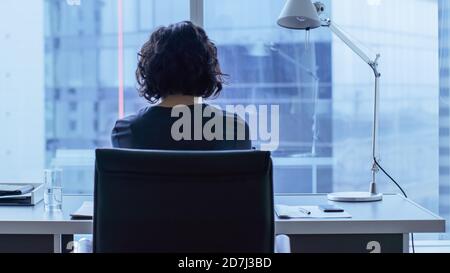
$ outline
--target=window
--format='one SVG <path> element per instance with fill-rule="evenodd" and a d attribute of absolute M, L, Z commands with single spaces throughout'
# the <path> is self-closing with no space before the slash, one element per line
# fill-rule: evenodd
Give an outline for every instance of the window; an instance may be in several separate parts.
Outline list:
<path fill-rule="evenodd" d="M 134 74 L 138 50 L 156 26 L 189 19 L 203 23 L 209 35 L 217 43 L 223 71 L 231 76 L 222 96 L 214 102 L 222 105 L 233 104 L 280 105 L 280 146 L 274 153 L 276 193 L 302 193 L 359 190 L 367 190 L 371 176 L 371 141 L 373 90 L 373 77 L 369 68 L 335 36 L 327 28 L 310 31 L 310 42 L 306 43 L 305 32 L 283 29 L 275 24 L 285 0 L 203 0 L 203 5 L 190 5 L 200 0 L 82 0 L 79 6 L 68 5 L 66 0 L 35 1 L 18 16 L 3 13 L 0 0 L 0 25 L 8 26 L 0 30 L 0 44 L 7 49 L 0 51 L 0 122 L 10 128 L 0 143 L 0 180 L 38 179 L 44 167 L 56 166 L 64 169 L 65 193 L 91 194 L 93 190 L 93 176 L 94 148 L 110 146 L 111 129 L 119 116 L 134 113 L 146 104 L 136 93 Z M 446 0 L 378 0 L 323 0 L 327 7 L 327 14 L 371 54 L 382 53 L 380 68 L 382 75 L 378 152 L 382 165 L 396 178 L 414 200 L 450 220 L 450 95 L 450 22 L 450 2 Z M 378 179 L 380 192 L 399 192 L 388 179 L 379 172 Z M 31 119 L 36 128 L 32 140 L 17 124 L 29 124 Z M 5 65 L 20 57 L 29 64 L 27 68 Z M 17 41 L 29 41 L 29 50 L 23 51 L 16 47 Z M 27 85 L 34 87 L 24 91 L 22 75 L 27 75 Z M 14 17 L 36 20 L 24 23 Z M 22 115 L 22 109 L 29 109 L 33 114 Z M 45 21 L 44 34 L 37 26 Z M 29 174 L 18 171 L 26 167 Z M 418 16 L 430 19 L 417 21 Z M 28 158 L 37 159 L 30 164 Z M 35 25 L 36 31 L 28 30 Z M 35 10 L 44 10 L 42 15 Z M 38 89 L 45 84 L 45 90 Z"/>
<path fill-rule="evenodd" d="M 282 29 L 275 24 L 285 1 L 258 1 L 258 11 L 254 13 L 255 1 L 221 0 L 207 0 L 204 7 L 205 28 L 218 45 L 224 71 L 231 75 L 230 84 L 221 100 L 222 104 L 235 103 L 280 104 L 280 131 L 281 145 L 273 155 L 275 159 L 275 191 L 283 193 L 345 191 L 361 190 L 367 192 L 371 178 L 371 141 L 373 110 L 373 77 L 371 69 L 327 29 L 311 30 L 311 43 L 306 43 L 305 32 Z M 378 154 L 382 164 L 402 185 L 412 198 L 433 211 L 442 213 L 450 209 L 437 206 L 440 195 L 439 165 L 449 161 L 438 157 L 440 119 L 448 122 L 448 102 L 442 104 L 439 116 L 439 65 L 438 12 L 439 6 L 437 1 L 388 1 L 332 0 L 324 2 L 334 21 L 374 56 L 378 52 L 382 53 L 381 68 L 382 78 Z M 378 176 L 379 189 L 384 192 L 399 192 L 391 182 L 380 172 Z M 448 183 L 448 165 L 441 169 L 441 183 Z M 424 22 L 413 19 L 418 15 L 436 19 Z M 448 78 L 448 68 L 441 68 L 441 77 Z M 445 141 L 448 148 L 448 136 L 444 136 Z"/>
<path fill-rule="evenodd" d="M 332 138 L 333 134 L 332 121 L 332 83 L 331 34 L 319 29 L 315 41 L 308 46 L 304 44 L 305 39 L 301 32 L 285 30 L 275 24 L 285 1 L 258 1 L 258 15 L 250 16 L 248 12 L 255 5 L 255 1 L 205 1 L 205 27 L 211 38 L 217 42 L 223 71 L 230 75 L 229 84 L 220 100 L 221 104 L 235 104 L 280 105 L 280 147 L 274 154 L 275 160 L 275 191 L 281 193 L 328 192 L 333 188 L 333 159 Z M 322 181 L 318 181 L 319 176 Z"/>
<path fill-rule="evenodd" d="M 69 102 L 69 110 L 72 112 L 76 112 L 78 108 L 78 106 L 77 102 Z"/>
<path fill-rule="evenodd" d="M 135 88 L 135 71 L 138 51 L 155 27 L 183 20 L 189 20 L 189 0 L 96 0 L 82 1 L 79 6 L 68 5 L 65 0 L 45 0 L 46 10 L 46 50 L 45 55 L 47 67 L 46 88 L 46 107 L 47 111 L 46 130 L 46 142 L 47 166 L 56 165 L 66 170 L 70 169 L 64 180 L 66 193 L 82 193 L 91 194 L 93 190 L 93 150 L 97 147 L 109 147 L 111 130 L 119 115 L 119 101 L 118 88 L 121 84 L 118 72 L 118 63 L 119 49 L 123 56 L 123 93 L 125 114 L 131 114 L 146 104 L 137 95 Z M 123 48 L 119 48 L 118 37 L 123 36 Z M 88 183 L 80 182 L 78 177 L 85 177 Z M 119 22 L 122 26 L 123 32 L 119 32 Z M 80 164 L 80 168 L 74 168 L 74 164 Z M 58 90 L 68 90 L 63 94 Z M 123 18 L 122 23 L 118 18 Z"/>

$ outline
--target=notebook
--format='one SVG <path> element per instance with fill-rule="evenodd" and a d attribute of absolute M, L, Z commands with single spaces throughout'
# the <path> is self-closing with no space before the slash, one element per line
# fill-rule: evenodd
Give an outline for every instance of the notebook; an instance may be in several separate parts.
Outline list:
<path fill-rule="evenodd" d="M 275 205 L 275 210 L 278 217 L 284 219 L 298 219 L 302 218 L 309 219 L 326 219 L 349 218 L 353 218 L 350 214 L 346 212 L 334 213 L 326 213 L 321 210 L 318 206 L 295 206 L 279 205 Z M 307 214 L 308 211 L 311 214 Z"/>
<path fill-rule="evenodd" d="M 87 201 L 82 204 L 82 205 L 78 210 L 71 214 L 72 219 L 77 220 L 88 220 L 93 219 L 93 202 L 91 201 Z"/>
<path fill-rule="evenodd" d="M 4 184 L 0 184 L 0 196 L 12 196 L 23 195 L 31 192 L 35 188 L 31 185 L 20 185 Z"/>
<path fill-rule="evenodd" d="M 31 193 L 27 193 L 29 194 L 18 195 L 0 196 L 0 206 L 31 206 L 31 200 L 32 196 Z"/>

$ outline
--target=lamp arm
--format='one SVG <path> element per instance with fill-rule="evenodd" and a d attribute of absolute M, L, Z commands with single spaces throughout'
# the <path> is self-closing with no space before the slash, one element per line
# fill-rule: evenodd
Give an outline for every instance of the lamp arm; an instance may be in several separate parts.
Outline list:
<path fill-rule="evenodd" d="M 323 21 L 323 27 L 327 27 L 341 40 L 355 53 L 365 62 L 370 65 L 371 65 L 375 62 L 360 48 L 342 31 L 334 24 L 332 22 L 330 19 L 326 19 L 324 20 Z"/>
<path fill-rule="evenodd" d="M 355 53 L 365 62 L 371 67 L 374 73 L 375 77 L 374 103 L 373 116 L 372 148 L 372 157 L 373 161 L 372 170 L 372 181 L 370 185 L 370 192 L 373 194 L 377 194 L 376 179 L 376 174 L 379 170 L 377 163 L 377 155 L 376 155 L 378 128 L 379 99 L 380 80 L 381 74 L 378 69 L 378 61 L 380 57 L 380 54 L 377 54 L 375 59 L 373 60 L 359 47 L 342 31 L 336 26 L 332 23 L 330 19 L 324 19 L 322 26 L 327 27 L 340 39 Z"/>

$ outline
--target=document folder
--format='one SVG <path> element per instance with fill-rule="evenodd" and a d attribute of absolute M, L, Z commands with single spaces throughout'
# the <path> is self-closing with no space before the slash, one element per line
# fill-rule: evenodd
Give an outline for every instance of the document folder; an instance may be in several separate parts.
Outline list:
<path fill-rule="evenodd" d="M 4 190 L 3 195 L 0 195 L 0 206 L 33 206 L 37 204 L 44 199 L 44 187 L 42 183 L 20 184 L 21 183 L 15 184 L 0 184 L 0 192 L 2 188 Z M 6 195 L 8 191 L 10 195 Z"/>

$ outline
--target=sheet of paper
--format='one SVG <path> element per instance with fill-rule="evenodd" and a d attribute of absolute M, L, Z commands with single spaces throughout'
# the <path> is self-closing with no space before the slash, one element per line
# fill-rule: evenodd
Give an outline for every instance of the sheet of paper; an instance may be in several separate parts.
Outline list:
<path fill-rule="evenodd" d="M 325 219 L 330 218 L 328 219 L 347 218 L 353 218 L 348 212 L 334 213 L 326 213 L 321 210 L 318 206 L 293 206 L 279 205 L 275 205 L 275 209 L 278 217 L 285 218 L 307 218 L 305 219 L 312 218 Z M 308 215 L 305 211 L 312 212 Z"/>
<path fill-rule="evenodd" d="M 72 217 L 77 218 L 92 218 L 94 209 L 93 208 L 93 202 L 91 201 L 87 201 L 82 204 L 82 205 L 77 211 L 71 214 Z"/>

